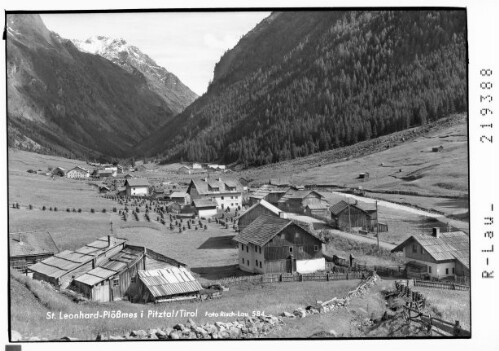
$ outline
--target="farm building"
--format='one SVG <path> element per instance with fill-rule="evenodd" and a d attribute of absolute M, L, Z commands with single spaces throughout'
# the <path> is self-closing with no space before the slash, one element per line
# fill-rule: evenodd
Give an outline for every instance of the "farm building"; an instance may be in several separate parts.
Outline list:
<path fill-rule="evenodd" d="M 261 215 L 252 222 L 233 239 L 238 243 L 239 268 L 244 271 L 255 273 L 300 272 L 307 273 L 325 269 L 325 260 L 322 254 L 323 241 L 308 230 L 290 220 L 272 216 Z"/>
<path fill-rule="evenodd" d="M 169 195 L 170 202 L 171 201 L 176 202 L 180 204 L 181 205 L 186 205 L 190 203 L 191 201 L 190 196 L 188 193 L 184 192 L 174 192 Z"/>
<path fill-rule="evenodd" d="M 359 173 L 358 177 L 359 179 L 368 180 L 369 178 L 369 173 L 367 172 L 361 172 L 363 173 Z"/>
<path fill-rule="evenodd" d="M 199 282 L 194 278 L 189 270 L 184 267 L 170 267 L 166 268 L 151 270 L 142 270 L 138 271 L 137 282 L 131 289 L 131 298 L 133 302 L 145 303 L 152 302 L 157 303 L 161 302 L 194 299 L 199 296 L 199 292 L 203 289 Z"/>
<path fill-rule="evenodd" d="M 184 165 L 180 167 L 177 171 L 177 173 L 182 174 L 190 174 L 192 173 L 192 169 L 189 167 Z"/>
<path fill-rule="evenodd" d="M 282 197 L 290 188 L 288 187 L 280 187 L 264 184 L 254 192 L 249 195 L 249 201 L 252 206 L 257 203 L 261 200 L 265 200 L 275 206 L 277 206 L 279 201 Z"/>
<path fill-rule="evenodd" d="M 99 188 L 99 193 L 103 193 L 104 194 L 108 193 L 111 189 L 106 185 L 100 185 Z"/>
<path fill-rule="evenodd" d="M 440 152 L 444 150 L 442 149 L 444 149 L 442 145 L 439 145 L 441 146 L 435 147 L 432 148 L 432 152 Z"/>
<path fill-rule="evenodd" d="M 305 214 L 309 216 L 321 217 L 326 218 L 324 217 L 329 217 L 329 214 L 328 207 L 322 203 L 311 203 L 306 205 L 305 210 Z"/>
<path fill-rule="evenodd" d="M 100 178 L 104 178 L 115 177 L 116 175 L 115 171 L 103 169 L 101 170 L 97 170 L 97 177 Z"/>
<path fill-rule="evenodd" d="M 149 189 L 150 185 L 148 180 L 146 179 L 134 178 L 130 179 L 127 179 L 125 182 L 126 191 L 126 195 L 130 197 L 133 196 L 148 196 L 149 194 Z"/>
<path fill-rule="evenodd" d="M 192 163 L 192 164 L 191 168 L 194 169 L 203 169 L 203 166 L 199 163 Z"/>
<path fill-rule="evenodd" d="M 67 288 L 80 293 L 88 299 L 101 302 L 120 300 L 127 296 L 128 289 L 135 279 L 138 270 L 155 269 L 169 267 L 184 267 L 185 265 L 146 248 L 126 244 L 126 240 L 108 236 L 101 238 L 74 251 L 65 250 L 30 267 L 34 279 L 43 280 L 63 289 Z"/>
<path fill-rule="evenodd" d="M 405 257 L 413 260 L 407 264 L 418 269 L 407 270 L 409 275 L 414 272 L 416 277 L 426 276 L 440 279 L 441 278 L 460 276 L 470 277 L 469 264 L 469 238 L 467 234 L 461 231 L 441 233 L 439 228 L 433 228 L 432 235 L 413 235 L 393 249 L 392 252 L 403 251 Z"/>
<path fill-rule="evenodd" d="M 277 206 L 282 210 L 288 212 L 300 213 L 304 213 L 306 206 L 310 204 L 314 204 L 318 205 L 323 203 L 324 196 L 313 190 L 297 190 L 291 187 L 279 200 Z"/>
<path fill-rule="evenodd" d="M 225 209 L 228 208 L 237 208 L 242 206 L 242 186 L 238 181 L 220 178 L 214 179 L 205 178 L 201 179 L 191 180 L 187 192 L 191 197 L 192 200 L 201 199 L 211 199 L 217 203 L 217 208 Z"/>
<path fill-rule="evenodd" d="M 24 273 L 27 272 L 29 267 L 59 252 L 59 251 L 49 232 L 28 232 L 26 233 L 9 233 L 9 264 L 11 268 L 18 270 Z"/>
<path fill-rule="evenodd" d="M 134 177 L 128 173 L 124 175 L 125 180 L 126 179 L 130 179 Z"/>
<path fill-rule="evenodd" d="M 208 169 L 215 170 L 225 170 L 226 168 L 226 166 L 225 165 L 213 164 L 208 164 L 207 167 Z"/>
<path fill-rule="evenodd" d="M 54 176 L 64 177 L 66 173 L 65 169 L 61 167 L 57 167 L 51 171 L 51 175 Z"/>
<path fill-rule="evenodd" d="M 341 230 L 350 230 L 353 228 L 359 228 L 370 231 L 375 231 L 377 223 L 377 213 L 376 204 L 359 202 L 354 200 L 341 200 L 341 201 L 330 207 L 331 217 L 335 227 Z"/>
<path fill-rule="evenodd" d="M 197 199 L 193 200 L 193 205 L 194 203 L 195 210 L 199 217 L 203 217 L 205 218 L 215 216 L 217 213 L 217 203 L 211 200 L 212 199 L 208 199 L 202 198 L 204 199 Z"/>
<path fill-rule="evenodd" d="M 238 229 L 241 231 L 245 229 L 248 225 L 261 215 L 265 215 L 279 217 L 285 213 L 279 209 L 268 202 L 264 200 L 260 200 L 259 202 L 255 204 L 239 217 L 238 222 Z"/>
<path fill-rule="evenodd" d="M 79 166 L 77 166 L 67 172 L 66 175 L 67 178 L 76 179 L 84 179 L 89 177 L 90 175 L 90 171 Z"/>

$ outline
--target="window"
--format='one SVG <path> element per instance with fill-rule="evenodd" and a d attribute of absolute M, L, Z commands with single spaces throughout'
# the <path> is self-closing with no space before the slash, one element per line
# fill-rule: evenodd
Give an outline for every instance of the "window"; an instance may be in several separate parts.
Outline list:
<path fill-rule="evenodd" d="M 224 200 L 224 196 L 222 196 L 221 199 Z"/>
<path fill-rule="evenodd" d="M 428 266 L 428 273 L 432 273 L 432 267 L 430 266 Z"/>
<path fill-rule="evenodd" d="M 254 248 L 255 252 L 257 252 L 257 248 L 258 249 L 256 245 Z"/>
<path fill-rule="evenodd" d="M 262 268 L 262 262 L 260 261 L 259 267 Z"/>
<path fill-rule="evenodd" d="M 303 246 L 300 246 L 299 248 L 299 252 L 302 253 L 303 253 Z"/>
<path fill-rule="evenodd" d="M 113 282 L 112 286 L 115 287 L 119 285 L 119 281 L 120 280 L 117 279 L 113 280 Z"/>
<path fill-rule="evenodd" d="M 455 274 L 455 268 L 453 266 L 452 270 L 452 274 Z"/>
<path fill-rule="evenodd" d="M 136 283 L 136 277 L 132 277 L 131 279 L 131 283 Z"/>
<path fill-rule="evenodd" d="M 249 248 L 250 247 L 246 246 L 246 251 L 249 252 Z"/>
<path fill-rule="evenodd" d="M 283 232 L 280 237 L 283 241 L 285 239 L 285 235 Z"/>
<path fill-rule="evenodd" d="M 445 273 L 447 276 L 448 272 L 448 268 L 446 268 Z"/>
<path fill-rule="evenodd" d="M 412 249 L 413 253 L 417 253 L 417 244 L 413 244 L 412 247 Z"/>
<path fill-rule="evenodd" d="M 314 251 L 317 252 L 319 250 L 318 245 L 314 245 Z"/>
<path fill-rule="evenodd" d="M 246 263 L 245 262 L 244 258 L 242 258 L 242 264 Z"/>
<path fill-rule="evenodd" d="M 291 245 L 289 248 L 289 252 L 292 253 L 293 252 L 293 248 Z"/>
<path fill-rule="evenodd" d="M 255 264 L 258 268 L 258 260 L 255 260 L 256 264 Z"/>
<path fill-rule="evenodd" d="M 424 250 L 422 246 L 420 248 L 420 253 L 423 254 L 424 254 Z"/>
<path fill-rule="evenodd" d="M 262 252 L 261 247 L 259 247 L 259 252 L 261 255 Z"/>
<path fill-rule="evenodd" d="M 250 263 L 249 260 L 247 260 L 247 264 L 249 267 Z"/>
<path fill-rule="evenodd" d="M 240 246 L 241 250 L 244 250 L 244 244 L 241 244 Z"/>

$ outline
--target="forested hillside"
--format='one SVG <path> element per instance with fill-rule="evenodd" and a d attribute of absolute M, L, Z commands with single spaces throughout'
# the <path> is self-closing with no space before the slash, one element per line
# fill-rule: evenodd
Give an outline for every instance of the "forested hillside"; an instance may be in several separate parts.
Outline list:
<path fill-rule="evenodd" d="M 130 73 L 105 58 L 79 51 L 70 41 L 60 37 L 46 28 L 40 16 L 35 14 L 7 14 L 7 65 L 8 137 L 9 146 L 45 153 L 79 158 L 96 157 L 127 157 L 130 153 L 130 148 L 170 119 L 175 114 L 165 100 L 148 87 L 148 82 L 141 72 Z"/>
<path fill-rule="evenodd" d="M 351 144 L 374 137 L 426 123 L 466 109 L 466 15 L 464 11 L 385 11 L 351 12 L 336 11 L 302 12 L 274 13 L 241 39 L 237 46 L 224 55 L 215 69 L 214 80 L 206 94 L 136 148 L 138 154 L 163 155 L 165 163 L 176 160 L 237 162 L 245 166 L 253 166 L 271 163 Z"/>

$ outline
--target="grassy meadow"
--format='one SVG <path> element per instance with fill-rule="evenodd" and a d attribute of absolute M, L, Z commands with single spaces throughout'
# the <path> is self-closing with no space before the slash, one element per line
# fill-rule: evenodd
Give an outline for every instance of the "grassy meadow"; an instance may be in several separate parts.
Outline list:
<path fill-rule="evenodd" d="M 324 301 L 336 297 L 341 297 L 358 285 L 358 280 L 323 282 L 303 282 L 272 284 L 243 284 L 231 286 L 221 299 L 198 302 L 176 302 L 160 304 L 133 304 L 125 302 L 97 303 L 87 303 L 75 304 L 66 296 L 58 293 L 40 282 L 32 280 L 14 272 L 11 276 L 11 317 L 12 329 L 18 331 L 24 336 L 35 336 L 49 338 L 59 338 L 67 336 L 90 340 L 95 338 L 98 333 L 106 335 L 119 335 L 132 330 L 164 327 L 186 322 L 188 317 L 156 318 L 146 318 L 149 310 L 158 311 L 185 310 L 191 312 L 197 311 L 196 322 L 201 323 L 220 321 L 234 321 L 237 317 L 212 317 L 206 313 L 234 312 L 247 313 L 252 316 L 253 311 L 268 314 L 276 315 L 284 311 L 291 312 L 298 307 L 303 307 L 320 300 Z M 123 313 L 137 313 L 138 317 L 129 319 L 74 319 L 70 321 L 58 319 L 46 320 L 47 312 L 54 312 L 58 318 L 59 313 L 94 313 L 98 311 L 119 311 Z M 140 311 L 144 311 L 144 318 L 139 318 Z"/>

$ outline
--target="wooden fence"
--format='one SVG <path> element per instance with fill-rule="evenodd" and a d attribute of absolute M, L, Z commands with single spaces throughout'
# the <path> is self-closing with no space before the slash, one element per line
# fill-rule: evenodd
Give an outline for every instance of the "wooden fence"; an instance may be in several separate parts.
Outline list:
<path fill-rule="evenodd" d="M 306 274 L 294 273 L 295 274 L 287 273 L 278 274 L 278 273 L 258 275 L 234 277 L 224 278 L 216 281 L 216 284 L 229 285 L 239 284 L 245 282 L 270 283 L 295 282 L 314 281 L 330 281 L 339 280 L 362 279 L 368 276 L 369 272 L 359 272 L 333 273 L 317 272 L 315 273 Z"/>
<path fill-rule="evenodd" d="M 425 313 L 421 312 L 427 307 L 427 301 L 425 296 L 421 293 L 413 290 L 407 285 L 412 281 L 408 279 L 407 284 L 402 282 L 396 281 L 395 286 L 398 296 L 406 300 L 406 304 L 404 307 L 404 312 L 407 319 L 425 325 L 430 330 L 438 335 L 443 336 L 470 337 L 471 333 L 461 327 L 460 323 L 457 319 L 455 322 L 449 322 L 434 316 L 429 313 Z M 414 286 L 418 286 L 416 282 L 414 279 Z"/>
<path fill-rule="evenodd" d="M 432 281 L 418 280 L 414 279 L 414 286 L 417 286 L 431 288 L 443 289 L 454 290 L 468 291 L 470 288 L 470 286 L 451 283 L 443 282 L 436 282 Z"/>

